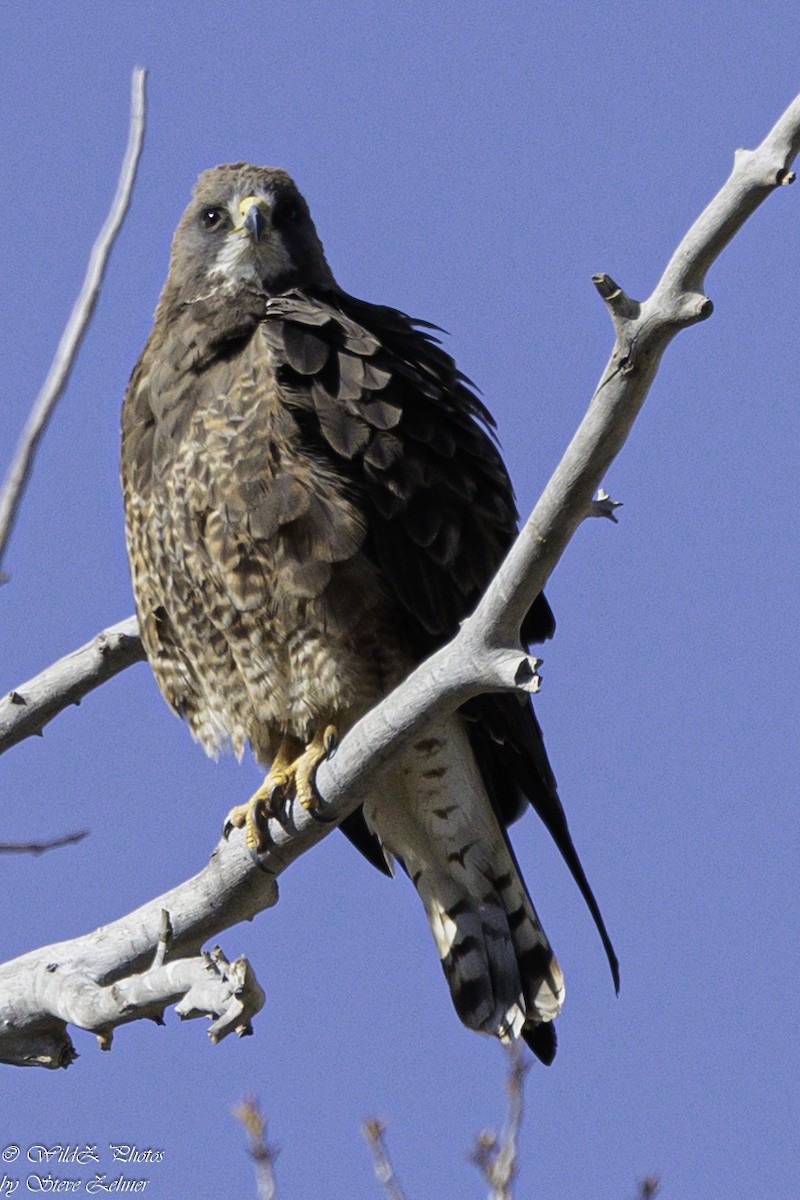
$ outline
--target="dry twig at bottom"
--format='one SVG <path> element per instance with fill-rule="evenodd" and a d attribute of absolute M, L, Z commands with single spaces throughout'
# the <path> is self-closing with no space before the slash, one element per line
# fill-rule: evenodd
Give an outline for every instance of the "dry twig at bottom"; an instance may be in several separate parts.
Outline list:
<path fill-rule="evenodd" d="M 246 1097 L 233 1109 L 233 1114 L 246 1130 L 250 1141 L 249 1152 L 255 1163 L 255 1168 L 258 1200 L 276 1200 L 277 1194 L 274 1171 L 274 1163 L 278 1153 L 278 1148 L 269 1144 L 266 1137 L 267 1121 L 261 1112 L 257 1097 Z"/>
<path fill-rule="evenodd" d="M 405 1200 L 405 1196 L 395 1173 L 387 1148 L 385 1138 L 386 1127 L 385 1123 L 375 1118 L 369 1118 L 362 1124 L 362 1131 L 373 1155 L 375 1174 L 389 1200 Z"/>
<path fill-rule="evenodd" d="M 489 1200 L 512 1200 L 512 1186 L 518 1170 L 518 1141 L 524 1108 L 523 1099 L 525 1077 L 531 1065 L 524 1057 L 519 1043 L 512 1043 L 507 1049 L 509 1067 L 506 1086 L 507 1098 L 507 1112 L 502 1134 L 499 1138 L 494 1130 L 484 1130 L 478 1136 L 475 1148 L 470 1157 L 490 1185 Z"/>

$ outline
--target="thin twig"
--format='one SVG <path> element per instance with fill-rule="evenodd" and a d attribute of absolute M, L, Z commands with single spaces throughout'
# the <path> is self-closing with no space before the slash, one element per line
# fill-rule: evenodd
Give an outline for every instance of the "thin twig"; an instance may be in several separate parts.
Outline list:
<path fill-rule="evenodd" d="M 405 1200 L 405 1195 L 395 1174 L 385 1141 L 386 1124 L 375 1118 L 370 1118 L 363 1123 L 362 1132 L 373 1154 L 375 1174 L 389 1200 Z"/>
<path fill-rule="evenodd" d="M 55 662 L 31 679 L 15 688 L 0 700 L 0 754 L 29 736 L 41 736 L 44 726 L 68 705 L 78 704 L 85 695 L 124 669 L 145 657 L 135 616 L 99 632 L 91 641 Z"/>
<path fill-rule="evenodd" d="M 502 1135 L 499 1140 L 497 1134 L 491 1130 L 482 1131 L 478 1136 L 471 1158 L 490 1186 L 489 1200 L 512 1200 L 512 1186 L 517 1173 L 518 1153 L 518 1142 L 523 1113 L 524 1080 L 530 1065 L 525 1059 L 518 1043 L 513 1043 L 507 1050 L 509 1063 L 506 1087 L 507 1097 L 507 1113 Z"/>
<path fill-rule="evenodd" d="M 278 1152 L 277 1148 L 269 1144 L 266 1139 L 266 1120 L 261 1113 L 257 1098 L 247 1096 L 233 1111 L 234 1115 L 244 1127 L 250 1139 L 249 1152 L 255 1163 L 258 1200 L 276 1200 L 277 1194 L 274 1172 L 274 1162 Z"/>
<path fill-rule="evenodd" d="M 132 75 L 131 106 L 128 142 L 115 195 L 110 211 L 93 247 L 83 284 L 61 339 L 47 377 L 30 414 L 0 497 L 0 566 L 17 514 L 20 502 L 31 471 L 36 450 L 57 402 L 64 390 L 95 307 L 111 250 L 129 205 L 145 132 L 145 90 L 146 70 L 137 67 Z"/>
<path fill-rule="evenodd" d="M 88 830 L 83 829 L 57 838 L 44 841 L 20 843 L 10 843 L 0 842 L 0 853 L 25 853 L 37 855 L 53 849 L 79 842 L 88 835 Z"/>

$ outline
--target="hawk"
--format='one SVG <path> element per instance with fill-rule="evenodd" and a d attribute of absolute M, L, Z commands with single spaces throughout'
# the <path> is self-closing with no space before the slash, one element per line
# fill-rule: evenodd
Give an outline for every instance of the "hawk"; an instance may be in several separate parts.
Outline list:
<path fill-rule="evenodd" d="M 269 774 L 250 802 L 229 814 L 229 826 L 244 826 L 252 850 L 260 849 L 259 820 L 265 808 L 290 795 L 314 805 L 314 770 L 340 737 L 430 653 L 451 638 L 473 608 L 516 535 L 517 516 L 511 483 L 495 443 L 493 418 L 434 336 L 437 327 L 349 295 L 335 282 L 304 198 L 289 175 L 279 169 L 234 163 L 202 172 L 173 240 L 169 271 L 149 338 L 132 374 L 123 406 L 121 463 L 129 557 L 142 639 L 160 690 L 209 755 L 229 745 L 239 757 L 248 743 Z M 342 824 L 345 834 L 380 868 L 399 860 L 422 900 L 456 1009 L 465 1025 L 507 1041 L 521 1036 L 545 1063 L 555 1055 L 554 1019 L 565 997 L 562 974 L 520 874 L 505 828 L 531 803 L 556 841 L 593 915 L 617 981 L 617 961 L 570 836 L 532 705 L 512 695 L 486 695 L 431 723 L 395 760 L 379 790 Z M 533 601 L 521 634 L 527 644 L 552 637 L 555 622 L 544 594 Z"/>

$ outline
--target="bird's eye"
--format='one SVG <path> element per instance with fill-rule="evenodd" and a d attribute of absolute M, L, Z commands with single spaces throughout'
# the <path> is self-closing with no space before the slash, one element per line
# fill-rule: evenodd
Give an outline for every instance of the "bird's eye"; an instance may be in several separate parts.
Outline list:
<path fill-rule="evenodd" d="M 223 222 L 225 212 L 223 208 L 211 206 L 206 208 L 201 211 L 200 218 L 201 223 L 205 229 L 212 230 L 219 227 Z"/>

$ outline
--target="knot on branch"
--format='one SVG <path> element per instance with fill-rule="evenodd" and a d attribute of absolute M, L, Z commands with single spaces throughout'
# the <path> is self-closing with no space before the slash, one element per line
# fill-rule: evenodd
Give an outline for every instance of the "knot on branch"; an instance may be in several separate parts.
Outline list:
<path fill-rule="evenodd" d="M 541 664 L 541 660 L 535 657 L 527 655 L 520 660 L 515 672 L 514 679 L 515 686 L 522 691 L 534 694 L 539 691 L 541 684 L 541 678 L 538 674 L 538 668 Z"/>
<path fill-rule="evenodd" d="M 787 144 L 780 146 L 767 146 L 763 143 L 756 149 L 738 148 L 734 153 L 734 170 L 748 177 L 759 186 L 771 189 L 792 184 L 796 177 L 789 164 L 795 156 L 796 150 Z M 774 161 L 776 157 L 784 159 L 777 167 Z"/>
<path fill-rule="evenodd" d="M 713 314 L 713 303 L 710 298 L 701 293 L 693 292 L 684 292 L 679 297 L 675 306 L 674 320 L 677 325 L 686 326 L 706 320 Z"/>
<path fill-rule="evenodd" d="M 13 1066 L 37 1067 L 54 1070 L 67 1068 L 77 1059 L 78 1054 L 67 1032 L 66 1023 L 56 1020 L 50 1020 L 36 1027 L 14 1027 L 9 1021 L 0 1021 L 0 1063 Z"/>
<path fill-rule="evenodd" d="M 622 506 L 622 502 L 612 499 L 609 494 L 602 489 L 599 489 L 597 494 L 590 504 L 586 515 L 589 517 L 600 517 L 609 519 L 614 523 L 618 523 L 618 519 L 614 513 L 617 508 Z"/>

